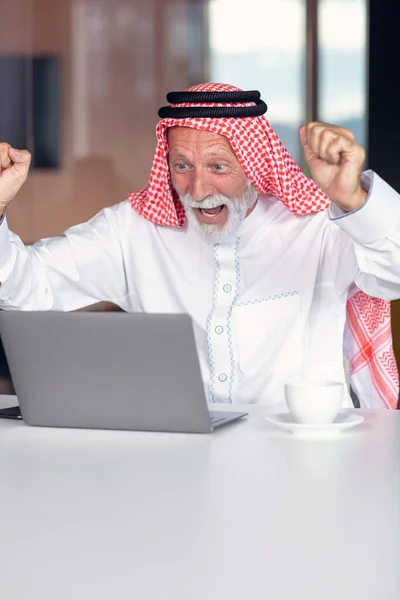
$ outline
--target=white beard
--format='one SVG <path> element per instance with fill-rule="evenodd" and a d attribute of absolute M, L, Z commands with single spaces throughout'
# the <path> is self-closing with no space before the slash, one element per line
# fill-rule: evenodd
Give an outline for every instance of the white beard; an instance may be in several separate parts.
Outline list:
<path fill-rule="evenodd" d="M 202 201 L 195 201 L 190 194 L 185 194 L 179 197 L 185 210 L 188 221 L 192 228 L 209 244 L 216 244 L 231 236 L 235 232 L 246 217 L 248 210 L 254 207 L 258 198 L 258 192 L 252 183 L 249 181 L 244 195 L 241 198 L 231 199 L 223 195 L 219 195 L 211 196 Z M 199 208 L 207 209 L 217 207 L 217 206 L 226 205 L 228 212 L 226 223 L 222 228 L 219 224 L 206 223 L 201 223 L 198 219 L 194 209 Z"/>

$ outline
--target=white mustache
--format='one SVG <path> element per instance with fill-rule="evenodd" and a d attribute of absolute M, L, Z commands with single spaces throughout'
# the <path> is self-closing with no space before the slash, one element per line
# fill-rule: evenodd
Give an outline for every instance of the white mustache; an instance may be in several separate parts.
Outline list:
<path fill-rule="evenodd" d="M 182 198 L 184 204 L 188 204 L 191 208 L 195 208 L 208 209 L 215 208 L 222 205 L 226 205 L 230 203 L 230 199 L 223 196 L 215 196 L 205 199 L 201 201 L 195 201 L 190 198 L 190 195 L 187 195 Z"/>

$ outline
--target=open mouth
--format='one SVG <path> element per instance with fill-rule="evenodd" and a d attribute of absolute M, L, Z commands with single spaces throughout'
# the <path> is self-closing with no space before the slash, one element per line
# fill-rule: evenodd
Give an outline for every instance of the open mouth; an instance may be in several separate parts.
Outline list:
<path fill-rule="evenodd" d="M 205 209 L 199 209 L 204 215 L 209 216 L 213 216 L 217 215 L 222 211 L 223 207 L 223 205 L 213 208 Z"/>
<path fill-rule="evenodd" d="M 213 208 L 198 208 L 195 210 L 199 213 L 199 217 L 200 217 L 202 221 L 208 221 L 206 222 L 217 220 L 217 219 L 222 212 L 226 207 L 225 205 L 221 205 Z"/>

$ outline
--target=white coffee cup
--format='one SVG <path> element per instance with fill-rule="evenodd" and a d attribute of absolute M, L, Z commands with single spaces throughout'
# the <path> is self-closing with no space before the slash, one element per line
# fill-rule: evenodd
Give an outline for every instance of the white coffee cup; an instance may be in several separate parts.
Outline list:
<path fill-rule="evenodd" d="M 334 422 L 338 414 L 344 399 L 344 383 L 324 380 L 293 380 L 285 384 L 285 396 L 288 408 L 295 420 L 299 423 L 313 425 L 326 425 Z"/>

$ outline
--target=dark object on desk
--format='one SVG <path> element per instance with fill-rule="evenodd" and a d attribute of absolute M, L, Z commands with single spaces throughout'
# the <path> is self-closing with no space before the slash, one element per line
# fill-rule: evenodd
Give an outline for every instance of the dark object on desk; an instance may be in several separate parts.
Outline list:
<path fill-rule="evenodd" d="M 7 361 L 1 339 L 1 336 L 0 339 L 0 377 L 9 377 L 10 375 Z"/>
<path fill-rule="evenodd" d="M 0 88 L 2 92 L 0 96 L 0 139 L 6 141 L 19 150 L 26 148 L 32 152 L 32 168 L 59 168 L 60 161 L 60 60 L 53 56 L 18 56 L 1 54 L 0 59 Z"/>
<path fill-rule="evenodd" d="M 0 418 L 13 419 L 21 420 L 22 418 L 21 412 L 19 406 L 14 406 L 12 407 L 0 409 Z"/>
<path fill-rule="evenodd" d="M 14 395 L 15 393 L 7 361 L 4 351 L 1 338 L 0 336 L 0 395 Z"/>

